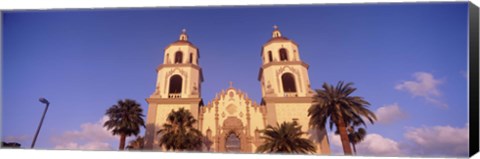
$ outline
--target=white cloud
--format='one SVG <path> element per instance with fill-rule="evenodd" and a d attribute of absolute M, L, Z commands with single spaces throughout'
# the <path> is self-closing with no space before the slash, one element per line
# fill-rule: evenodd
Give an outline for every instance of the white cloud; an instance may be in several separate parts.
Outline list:
<path fill-rule="evenodd" d="M 54 148 L 57 149 L 61 149 L 78 150 L 112 150 L 112 148 L 110 144 L 105 142 L 96 142 L 92 141 L 84 144 L 80 144 L 75 142 L 71 142 L 65 143 L 61 145 L 58 145 Z"/>
<path fill-rule="evenodd" d="M 2 139 L 2 141 L 9 142 L 15 142 L 19 143 L 24 142 L 30 140 L 30 137 L 27 135 L 22 135 L 20 136 L 7 136 Z"/>
<path fill-rule="evenodd" d="M 330 145 L 332 155 L 344 155 L 344 154 L 341 142 L 340 137 L 339 135 L 335 135 L 335 134 L 331 132 L 329 133 L 328 134 L 329 142 L 331 146 Z"/>
<path fill-rule="evenodd" d="M 401 151 L 398 143 L 392 139 L 386 138 L 378 134 L 373 133 L 371 134 L 367 134 L 363 141 L 356 145 L 357 153 L 357 155 L 374 156 L 402 156 L 402 152 Z M 335 155 L 343 155 L 343 150 L 341 141 L 339 135 L 334 135 L 333 133 L 329 133 L 330 143 L 332 147 L 332 154 Z M 352 150 L 353 152 L 353 147 Z"/>
<path fill-rule="evenodd" d="M 401 156 L 403 155 L 400 149 L 399 144 L 399 143 L 391 139 L 387 138 L 384 137 L 378 134 L 373 133 L 371 134 L 367 134 L 363 141 L 356 145 L 358 155 L 380 156 Z"/>
<path fill-rule="evenodd" d="M 427 101 L 439 106 L 443 108 L 447 108 L 449 106 L 435 98 L 437 98 L 441 96 L 441 92 L 437 89 L 438 85 L 443 83 L 443 81 L 438 79 L 435 79 L 433 75 L 429 73 L 423 72 L 417 72 L 412 75 L 416 79 L 413 81 L 405 81 L 400 84 L 395 85 L 395 89 L 403 91 L 407 91 L 415 97 L 422 97 L 426 99 Z"/>
<path fill-rule="evenodd" d="M 341 142 L 340 137 L 339 135 L 335 135 L 335 134 L 331 132 L 329 133 L 328 133 L 330 141 L 330 144 L 334 146 L 342 146 Z"/>
<path fill-rule="evenodd" d="M 388 105 L 383 106 L 377 109 L 375 112 L 377 118 L 377 122 L 387 124 L 385 123 L 390 123 L 397 120 L 402 119 L 406 117 L 406 114 L 400 110 L 399 104 L 395 103 L 394 104 Z"/>
<path fill-rule="evenodd" d="M 435 126 L 431 127 L 411 128 L 405 133 L 405 138 L 410 141 L 414 143 L 414 153 L 417 153 L 422 156 L 428 155 L 429 156 L 468 156 L 469 128 L 468 124 L 461 128 L 454 127 L 448 126 Z"/>
<path fill-rule="evenodd" d="M 55 149 L 65 149 L 86 150 L 109 150 L 113 149 L 110 142 L 119 140 L 117 136 L 113 136 L 107 129 L 103 127 L 103 123 L 109 118 L 105 116 L 95 123 L 85 123 L 80 126 L 80 130 L 66 131 L 62 135 L 53 137 L 51 140 L 55 145 Z"/>
<path fill-rule="evenodd" d="M 438 126 L 415 128 L 409 128 L 404 133 L 404 139 L 398 141 L 388 138 L 376 133 L 367 134 L 363 141 L 356 145 L 357 155 L 370 156 L 410 156 L 433 157 L 468 157 L 469 129 L 468 123 L 462 128 L 448 126 Z M 328 135 L 332 151 L 332 155 L 343 155 L 343 149 L 339 135 L 334 135 L 331 131 Z"/>

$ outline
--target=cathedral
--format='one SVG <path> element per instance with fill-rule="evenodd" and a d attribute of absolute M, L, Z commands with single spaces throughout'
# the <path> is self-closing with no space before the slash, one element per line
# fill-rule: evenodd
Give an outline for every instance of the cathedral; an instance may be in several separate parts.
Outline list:
<path fill-rule="evenodd" d="M 199 62 L 199 49 L 189 41 L 185 30 L 182 31 L 178 40 L 165 47 L 163 64 L 159 65 L 157 69 L 156 91 L 147 99 L 148 105 L 145 138 L 145 149 L 164 151 L 159 145 L 159 135 L 156 133 L 166 121 L 166 117 L 171 111 L 181 108 L 189 110 L 197 120 L 196 128 L 200 130 L 205 137 L 203 152 L 231 152 L 254 153 L 257 147 L 262 144 L 260 129 L 264 130 L 268 124 L 274 126 L 278 123 L 295 121 L 302 126 L 302 131 L 307 132 L 304 136 L 315 143 L 317 154 L 330 154 L 330 149 L 326 131 L 321 132 L 317 129 L 309 128 L 308 108 L 312 105 L 314 93 L 310 87 L 308 71 L 309 65 L 301 61 L 297 43 L 281 35 L 279 28 L 275 26 L 271 38 L 263 45 L 261 53 L 262 64 L 257 78 L 261 85 L 262 101 L 258 103 L 248 98 L 247 94 L 234 87 L 230 82 L 230 87 L 218 93 L 215 98 L 204 104 L 201 94 L 201 84 L 204 80 Z"/>

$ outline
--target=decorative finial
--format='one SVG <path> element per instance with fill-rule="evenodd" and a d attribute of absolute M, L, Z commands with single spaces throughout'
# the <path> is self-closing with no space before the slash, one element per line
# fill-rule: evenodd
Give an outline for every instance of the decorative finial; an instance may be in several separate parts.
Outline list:
<path fill-rule="evenodd" d="M 232 87 L 233 89 L 233 82 L 230 81 L 229 84 L 231 89 Z"/>
<path fill-rule="evenodd" d="M 277 25 L 275 25 L 273 26 L 274 30 L 272 34 L 272 38 L 276 38 L 281 37 L 281 34 L 279 30 Z"/>
<path fill-rule="evenodd" d="M 186 31 L 185 27 L 183 30 L 182 28 L 182 34 L 181 32 L 179 40 L 183 41 L 187 41 L 188 39 L 186 32 Z"/>

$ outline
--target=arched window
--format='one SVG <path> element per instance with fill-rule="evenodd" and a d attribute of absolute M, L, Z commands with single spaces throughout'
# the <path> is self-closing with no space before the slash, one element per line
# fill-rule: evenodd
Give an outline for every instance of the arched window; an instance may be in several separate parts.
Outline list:
<path fill-rule="evenodd" d="M 280 61 L 288 61 L 288 58 L 286 49 L 283 48 L 279 50 L 280 57 Z"/>
<path fill-rule="evenodd" d="M 296 92 L 295 80 L 293 75 L 290 73 L 287 73 L 283 74 L 281 78 L 282 78 L 282 84 L 284 92 Z"/>
<path fill-rule="evenodd" d="M 193 63 L 193 53 L 190 53 L 189 59 L 189 63 Z"/>
<path fill-rule="evenodd" d="M 182 63 L 183 59 L 183 53 L 180 51 L 179 51 L 175 53 L 175 62 L 173 63 Z"/>
<path fill-rule="evenodd" d="M 170 82 L 169 93 L 173 93 L 176 94 L 181 93 L 182 89 L 182 77 L 178 75 L 175 75 L 170 78 Z"/>
<path fill-rule="evenodd" d="M 273 60 L 272 52 L 270 50 L 268 53 L 269 62 L 272 62 Z"/>

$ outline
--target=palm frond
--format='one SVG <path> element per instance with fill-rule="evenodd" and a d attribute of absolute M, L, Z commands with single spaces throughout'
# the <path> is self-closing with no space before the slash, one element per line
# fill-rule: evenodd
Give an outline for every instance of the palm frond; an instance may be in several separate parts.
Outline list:
<path fill-rule="evenodd" d="M 301 131 L 301 126 L 294 122 L 284 122 L 281 124 L 277 123 L 276 127 L 269 125 L 263 130 L 259 131 L 263 134 L 260 138 L 264 140 L 264 143 L 257 148 L 256 152 L 279 153 L 300 153 L 305 154 L 310 153 L 314 153 L 316 149 L 312 141 L 301 137 L 306 133 Z"/>
<path fill-rule="evenodd" d="M 183 108 L 178 109 L 180 110 L 173 110 L 167 115 L 166 122 L 158 132 L 156 133 L 160 135 L 160 146 L 164 146 L 167 150 L 171 150 L 175 151 L 178 150 L 183 151 L 187 150 L 190 151 L 195 150 L 199 150 L 203 143 L 202 139 L 204 138 L 202 134 L 198 129 L 194 128 L 196 121 L 192 114 L 187 110 Z"/>

